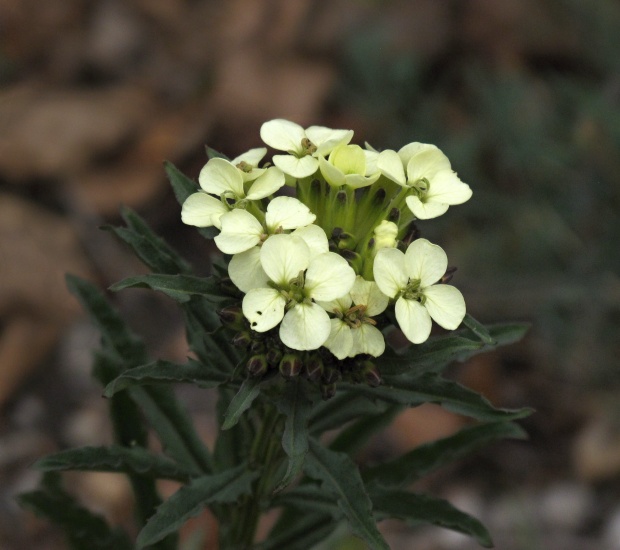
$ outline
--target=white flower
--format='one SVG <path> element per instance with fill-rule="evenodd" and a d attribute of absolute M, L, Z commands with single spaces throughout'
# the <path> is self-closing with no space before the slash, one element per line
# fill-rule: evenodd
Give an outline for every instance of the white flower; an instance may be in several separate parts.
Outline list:
<path fill-rule="evenodd" d="M 413 242 L 404 254 L 396 248 L 387 248 L 379 250 L 374 261 L 374 278 L 381 291 L 391 298 L 396 298 L 395 313 L 399 326 L 410 341 L 416 344 L 422 343 L 428 339 L 431 329 L 431 319 L 444 328 L 452 330 L 458 327 L 465 315 L 466 309 L 463 297 L 459 290 L 452 286 L 443 284 L 434 284 L 445 274 L 447 267 L 447 256 L 441 248 L 425 239 L 418 239 Z"/>
<path fill-rule="evenodd" d="M 262 147 L 252 149 L 238 156 L 230 161 L 236 168 L 240 170 L 244 182 L 252 181 L 256 179 L 264 173 L 266 169 L 257 167 L 267 152 L 267 148 Z"/>
<path fill-rule="evenodd" d="M 328 314 L 316 301 L 327 301 L 336 299 L 347 294 L 350 290 L 355 279 L 355 272 L 341 256 L 330 252 L 322 253 L 312 257 L 311 249 L 302 237 L 291 234 L 281 234 L 270 237 L 260 249 L 260 261 L 263 269 L 269 279 L 268 287 L 254 288 L 248 291 L 243 300 L 242 309 L 253 330 L 260 332 L 265 332 L 280 324 L 279 334 L 282 342 L 291 349 L 302 350 L 317 349 L 328 339 L 331 326 Z"/>
<path fill-rule="evenodd" d="M 339 186 L 346 185 L 352 188 L 358 188 L 370 185 L 376 181 L 382 173 L 376 169 L 369 170 L 364 150 L 357 145 L 348 145 L 341 142 L 330 154 L 328 160 L 323 157 L 319 157 L 319 164 L 322 175 L 328 183 L 334 186 Z"/>
<path fill-rule="evenodd" d="M 377 158 L 377 167 L 387 177 L 400 185 L 409 189 L 410 193 L 406 198 L 406 203 L 415 216 L 420 219 L 428 219 L 437 217 L 446 212 L 449 206 L 465 203 L 471 196 L 472 192 L 469 186 L 461 181 L 452 169 L 448 158 L 434 145 L 414 142 L 405 146 L 398 151 L 388 150 L 382 151 Z"/>
<path fill-rule="evenodd" d="M 349 294 L 342 298 L 331 302 L 321 302 L 322 306 L 328 311 L 336 315 L 331 321 L 330 335 L 324 344 L 338 359 L 342 359 L 360 354 L 367 354 L 377 357 L 385 351 L 385 342 L 382 334 L 375 326 L 375 321 L 371 318 L 385 311 L 388 304 L 388 297 L 381 292 L 375 282 L 366 281 L 362 277 L 358 276 Z"/>
<path fill-rule="evenodd" d="M 353 130 L 334 130 L 320 126 L 311 126 L 305 130 L 299 125 L 293 122 L 282 119 L 274 119 L 263 124 L 260 131 L 261 139 L 268 145 L 280 151 L 287 151 L 287 155 L 273 155 L 273 163 L 285 173 L 296 178 L 301 178 L 309 176 L 315 173 L 319 167 L 318 157 L 327 156 L 338 144 L 350 142 L 353 135 Z"/>

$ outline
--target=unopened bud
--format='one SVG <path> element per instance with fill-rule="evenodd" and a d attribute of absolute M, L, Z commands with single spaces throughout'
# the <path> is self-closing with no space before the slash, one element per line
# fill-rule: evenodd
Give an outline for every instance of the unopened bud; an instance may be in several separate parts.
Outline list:
<path fill-rule="evenodd" d="M 232 340 L 233 345 L 240 348 L 247 348 L 252 342 L 252 338 L 249 332 L 245 331 L 236 333 Z"/>
<path fill-rule="evenodd" d="M 390 211 L 387 219 L 392 222 L 398 224 L 400 217 L 401 213 L 399 209 L 394 207 Z"/>
<path fill-rule="evenodd" d="M 233 329 L 238 330 L 244 329 L 246 325 L 245 318 L 242 311 L 240 307 L 236 306 L 229 306 L 218 311 L 218 315 L 224 327 Z"/>
<path fill-rule="evenodd" d="M 420 232 L 415 223 L 416 222 L 411 222 L 407 228 L 407 232 L 402 240 L 406 247 L 420 236 Z"/>
<path fill-rule="evenodd" d="M 324 364 L 321 358 L 317 355 L 312 355 L 305 363 L 305 370 L 307 377 L 311 380 L 316 382 L 316 381 L 320 380 L 324 372 Z"/>
<path fill-rule="evenodd" d="M 336 196 L 336 199 L 339 205 L 342 206 L 346 205 L 347 201 L 347 193 L 344 191 L 339 191 Z"/>
<path fill-rule="evenodd" d="M 383 220 L 374 228 L 375 251 L 384 248 L 391 248 L 395 247 L 397 242 L 396 239 L 398 232 L 398 226 L 392 221 Z"/>
<path fill-rule="evenodd" d="M 303 365 L 300 359 L 297 355 L 293 354 L 285 354 L 282 358 L 279 364 L 279 371 L 282 376 L 286 378 L 292 378 L 299 375 L 302 369 Z"/>
<path fill-rule="evenodd" d="M 361 374 L 363 379 L 369 386 L 373 387 L 377 387 L 382 384 L 382 380 L 380 374 L 376 366 L 373 362 L 366 360 L 361 363 Z"/>
<path fill-rule="evenodd" d="M 332 384 L 322 384 L 321 387 L 321 391 L 322 397 L 325 401 L 333 397 L 336 393 L 336 384 L 334 383 Z"/>
<path fill-rule="evenodd" d="M 265 345 L 263 341 L 254 339 L 251 343 L 250 348 L 250 352 L 259 354 L 260 353 L 264 353 L 265 349 Z"/>
<path fill-rule="evenodd" d="M 356 245 L 356 239 L 350 233 L 344 232 L 339 236 L 338 248 L 341 250 L 348 249 L 354 249 Z"/>
<path fill-rule="evenodd" d="M 351 262 L 356 261 L 360 259 L 360 255 L 354 251 L 347 249 L 343 249 L 345 250 L 340 250 L 340 252 L 341 256 L 345 258 L 347 261 Z"/>
<path fill-rule="evenodd" d="M 263 375 L 267 372 L 268 368 L 268 363 L 265 355 L 253 355 L 248 361 L 246 366 L 248 371 L 251 376 L 258 377 Z"/>
<path fill-rule="evenodd" d="M 282 352 L 279 348 L 275 347 L 269 347 L 266 354 L 267 360 L 269 364 L 274 366 L 279 364 L 282 358 Z"/>
<path fill-rule="evenodd" d="M 334 227 L 334 228 L 332 231 L 332 238 L 338 240 L 340 239 L 340 237 L 344 232 L 343 228 L 339 227 Z"/>
<path fill-rule="evenodd" d="M 446 272 L 442 277 L 439 282 L 443 284 L 450 282 L 453 277 L 455 272 L 457 271 L 457 267 L 456 266 L 452 266 L 447 268 Z"/>
<path fill-rule="evenodd" d="M 341 376 L 339 370 L 333 367 L 325 367 L 323 375 L 322 380 L 326 385 L 335 384 L 339 380 Z"/>

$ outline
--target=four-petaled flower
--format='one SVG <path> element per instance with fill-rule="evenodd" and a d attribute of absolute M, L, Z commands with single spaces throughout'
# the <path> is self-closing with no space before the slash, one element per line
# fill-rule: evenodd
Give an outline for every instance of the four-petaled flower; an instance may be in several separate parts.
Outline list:
<path fill-rule="evenodd" d="M 278 150 L 288 152 L 284 155 L 273 155 L 273 163 L 285 173 L 296 178 L 302 178 L 307 177 L 315 173 L 319 167 L 319 158 L 327 155 L 337 146 L 342 143 L 347 144 L 353 136 L 353 131 L 347 130 L 335 130 L 320 126 L 311 126 L 305 130 L 298 124 L 282 119 L 275 119 L 263 124 L 260 131 L 261 139 L 268 145 Z"/>
<path fill-rule="evenodd" d="M 438 217 L 447 211 L 450 205 L 456 205 L 464 203 L 473 195 L 469 186 L 461 181 L 451 167 L 449 160 L 435 145 L 414 142 L 403 147 L 397 153 L 392 150 L 381 151 L 377 158 L 377 168 L 387 177 L 402 186 L 408 189 L 408 195 L 405 200 L 408 207 L 418 219 L 428 219 Z"/>
<path fill-rule="evenodd" d="M 248 291 L 242 302 L 242 310 L 252 329 L 258 332 L 265 332 L 280 324 L 279 335 L 283 344 L 295 350 L 311 350 L 319 348 L 329 337 L 331 325 L 328 313 L 315 301 L 330 301 L 345 295 L 350 291 L 355 279 L 355 272 L 341 256 L 331 252 L 320 253 L 313 256 L 311 249 L 303 238 L 292 234 L 281 234 L 270 237 L 260 249 L 260 263 L 269 280 L 266 287 L 254 288 Z"/>
<path fill-rule="evenodd" d="M 348 145 L 341 142 L 329 155 L 329 159 L 319 156 L 319 164 L 321 173 L 325 179 L 330 185 L 337 186 L 347 185 L 348 187 L 357 188 L 368 186 L 375 182 L 380 177 L 381 173 L 377 168 L 373 169 L 367 162 L 367 158 L 363 149 L 357 145 Z"/>
<path fill-rule="evenodd" d="M 391 298 L 396 298 L 395 315 L 399 325 L 406 337 L 413 343 L 418 344 L 427 340 L 431 331 L 431 319 L 444 328 L 452 330 L 457 328 L 465 316 L 466 311 L 465 302 L 459 290 L 452 286 L 444 284 L 435 284 L 446 274 L 447 264 L 447 257 L 442 248 L 424 239 L 419 239 L 412 242 L 405 254 L 394 248 L 385 248 L 378 251 L 374 261 L 374 278 L 381 291 Z"/>

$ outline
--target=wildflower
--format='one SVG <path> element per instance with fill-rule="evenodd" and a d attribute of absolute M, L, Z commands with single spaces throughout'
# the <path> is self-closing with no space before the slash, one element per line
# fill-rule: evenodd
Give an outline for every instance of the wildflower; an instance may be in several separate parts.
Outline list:
<path fill-rule="evenodd" d="M 443 284 L 436 284 L 447 271 L 447 256 L 441 248 L 425 239 L 419 239 L 412 242 L 404 254 L 396 248 L 385 248 L 378 251 L 374 261 L 374 278 L 380 290 L 391 298 L 396 298 L 395 311 L 396 320 L 407 338 L 412 342 L 418 344 L 427 340 L 431 330 L 431 319 L 444 328 L 452 330 L 458 327 L 465 315 L 466 309 L 463 297 L 459 290 L 452 286 Z"/>
<path fill-rule="evenodd" d="M 381 173 L 378 169 L 369 170 L 364 150 L 359 145 L 348 145 L 342 142 L 330 153 L 329 158 L 319 157 L 319 164 L 322 175 L 329 184 L 335 186 L 339 186 L 346 185 L 352 188 L 358 188 L 370 185 L 380 177 Z"/>
<path fill-rule="evenodd" d="M 305 130 L 299 125 L 293 122 L 282 119 L 274 119 L 263 124 L 260 131 L 261 139 L 268 145 L 278 150 L 288 152 L 284 155 L 273 155 L 273 163 L 285 173 L 296 178 L 303 178 L 314 174 L 319 168 L 319 157 L 326 156 L 337 146 L 342 143 L 348 143 L 354 134 L 352 130 L 334 130 L 320 126 L 311 126 Z"/>
<path fill-rule="evenodd" d="M 461 181 L 452 169 L 448 158 L 434 145 L 414 142 L 405 146 L 398 151 L 386 150 L 380 153 L 377 158 L 377 166 L 385 176 L 402 186 L 408 189 L 406 204 L 415 216 L 420 219 L 428 219 L 437 217 L 445 213 L 450 205 L 464 204 L 471 196 L 472 192 L 469 186 Z"/>
<path fill-rule="evenodd" d="M 249 321 L 252 329 L 258 332 L 265 332 L 280 324 L 279 334 L 282 342 L 291 349 L 302 350 L 317 349 L 328 339 L 331 326 L 328 314 L 316 301 L 327 301 L 334 300 L 348 293 L 353 285 L 355 278 L 355 272 L 342 257 L 334 253 L 326 252 L 312 257 L 310 248 L 303 238 L 292 234 L 274 235 L 264 242 L 260 250 L 260 261 L 263 269 L 269 279 L 267 287 L 254 288 L 248 291 L 242 302 L 243 313 Z"/>
<path fill-rule="evenodd" d="M 267 170 L 264 168 L 259 168 L 258 165 L 267 152 L 267 148 L 263 147 L 259 148 L 254 148 L 238 156 L 230 161 L 241 173 L 244 182 L 253 181 L 263 174 Z"/>

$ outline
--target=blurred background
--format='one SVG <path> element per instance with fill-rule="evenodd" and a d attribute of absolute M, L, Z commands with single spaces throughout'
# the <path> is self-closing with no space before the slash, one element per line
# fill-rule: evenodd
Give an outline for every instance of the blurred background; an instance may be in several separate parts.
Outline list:
<path fill-rule="evenodd" d="M 482 322 L 530 321 L 533 327 L 525 341 L 453 367 L 453 375 L 504 407 L 533 406 L 538 412 L 524 422 L 530 441 L 500 443 L 425 480 L 417 489 L 445 497 L 486 522 L 500 550 L 620 550 L 620 3 L 616 0 L 331 0 L 97 0 L 0 0 L 0 550 L 64 549 L 64 541 L 55 528 L 16 507 L 14 496 L 37 485 L 39 475 L 28 467 L 41 455 L 71 446 L 108 444 L 111 438 L 100 388 L 89 378 L 90 355 L 99 337 L 63 285 L 66 271 L 83 276 L 103 286 L 145 270 L 101 225 L 120 223 L 121 204 L 135 209 L 204 274 L 214 249 L 191 228 L 181 225 L 179 208 L 165 180 L 162 161 L 169 160 L 194 179 L 206 160 L 204 144 L 233 156 L 259 144 L 259 124 L 274 117 L 355 130 L 354 142 L 395 149 L 410 141 L 433 142 L 447 154 L 459 176 L 473 188 L 474 199 L 434 221 L 419 223 L 422 234 L 446 249 L 471 313 Z M 154 356 L 183 361 L 187 352 L 180 317 L 169 300 L 137 289 L 111 297 L 129 322 L 147 340 Z M 463 426 L 463 420 L 430 405 L 405 413 L 359 460 L 369 460 L 386 449 L 396 452 L 451 433 Z M 67 479 L 85 504 L 117 523 L 126 523 L 131 509 L 130 488 L 118 475 L 76 474 Z M 444 550 L 477 548 L 474 542 L 438 528 L 407 529 L 395 522 L 382 525 L 394 549 Z M 207 440 L 213 437 L 211 396 L 187 387 L 178 389 Z M 344 548 L 351 541 L 335 540 L 330 548 Z"/>

